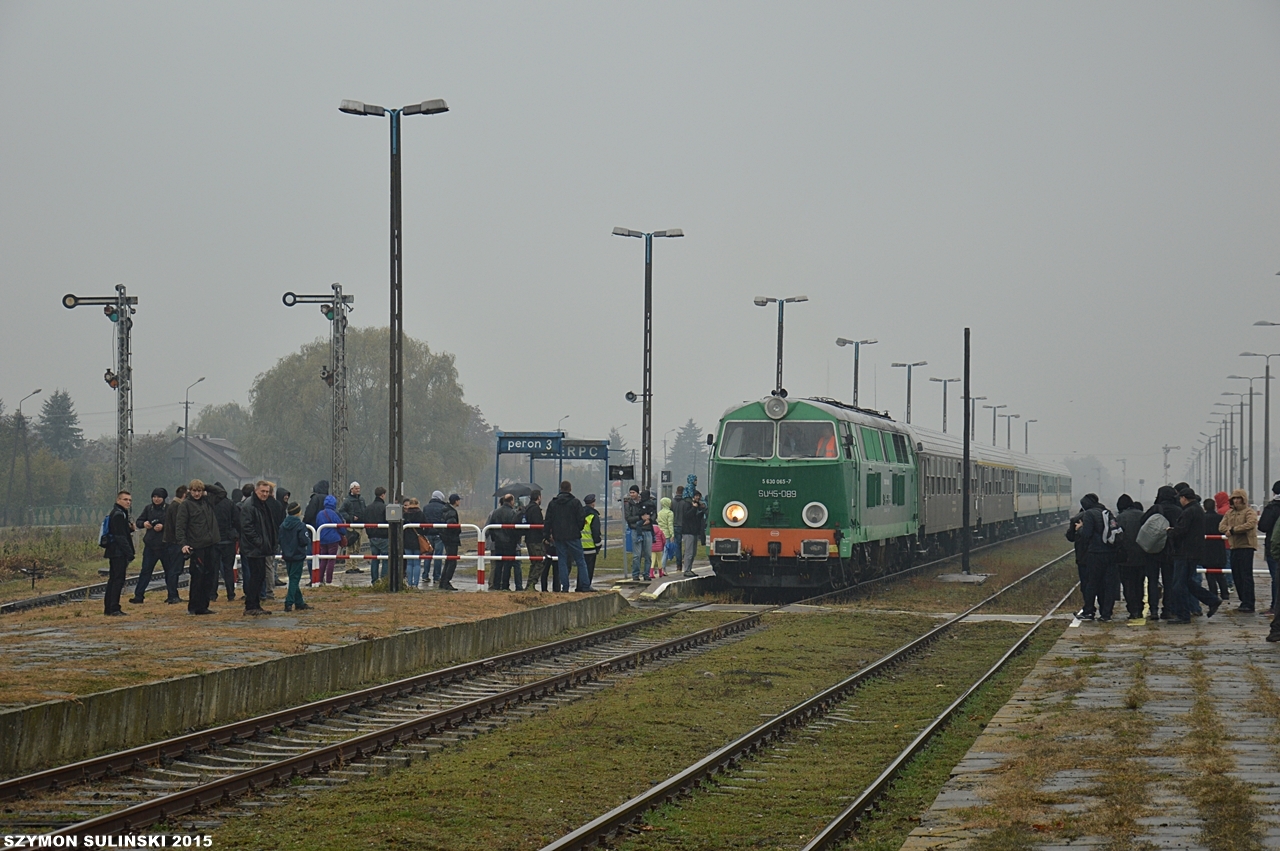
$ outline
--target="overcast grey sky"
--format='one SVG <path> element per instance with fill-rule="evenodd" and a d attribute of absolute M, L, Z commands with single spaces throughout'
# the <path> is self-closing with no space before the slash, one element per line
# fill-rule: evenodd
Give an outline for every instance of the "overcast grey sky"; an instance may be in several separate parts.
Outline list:
<path fill-rule="evenodd" d="M 335 280 L 357 296 L 354 325 L 387 324 L 388 121 L 339 114 L 343 97 L 394 106 L 441 96 L 452 112 L 403 120 L 406 329 L 455 356 L 467 398 L 504 430 L 552 429 L 563 414 L 571 436 L 604 437 L 617 424 L 635 446 L 642 415 L 622 394 L 641 387 L 643 246 L 610 230 L 684 228 L 686 239 L 655 241 L 655 438 L 692 417 L 709 430 L 724 408 L 772 389 L 776 312 L 752 306 L 753 295 L 809 295 L 787 311 L 786 384 L 792 395 L 850 395 L 851 351 L 834 346 L 836 336 L 879 338 L 863 355 L 863 401 L 903 416 L 906 378 L 890 362 L 928 360 L 916 373 L 913 421 L 938 428 L 942 393 L 926 379 L 961 375 L 963 326 L 973 327 L 973 391 L 1030 418 L 1033 451 L 1129 459 L 1129 480 L 1159 478 L 1160 444 L 1193 446 L 1230 374 L 1249 370 L 1240 350 L 1280 351 L 1280 329 L 1252 328 L 1254 319 L 1280 320 L 1280 143 L 1280 4 L 1272 3 L 318 3 L 12 2 L 0 2 L 0 264 L 6 361 L 0 393 L 9 408 L 34 387 L 70 389 L 90 436 L 113 431 L 114 398 L 100 378 L 111 361 L 111 327 L 95 309 L 64 310 L 62 293 L 107 294 L 120 281 L 141 299 L 135 325 L 137 431 L 155 430 L 180 417 L 183 387 L 205 374 L 197 402 L 247 401 L 253 377 L 329 328 L 314 308 L 283 308 L 283 291 L 322 292 Z M 953 431 L 961 413 L 952 388 Z"/>

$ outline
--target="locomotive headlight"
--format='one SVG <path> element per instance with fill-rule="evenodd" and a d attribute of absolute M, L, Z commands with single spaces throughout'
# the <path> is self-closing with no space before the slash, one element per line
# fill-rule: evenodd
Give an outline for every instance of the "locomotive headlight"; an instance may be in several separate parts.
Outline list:
<path fill-rule="evenodd" d="M 819 528 L 825 524 L 829 516 L 827 507 L 820 502 L 815 501 L 807 504 L 802 511 L 802 517 L 807 526 L 813 528 Z"/>
<path fill-rule="evenodd" d="M 733 501 L 726 504 L 723 509 L 722 514 L 724 520 L 730 527 L 737 527 L 743 525 L 746 521 L 748 514 L 746 506 L 742 503 L 737 501 Z"/>

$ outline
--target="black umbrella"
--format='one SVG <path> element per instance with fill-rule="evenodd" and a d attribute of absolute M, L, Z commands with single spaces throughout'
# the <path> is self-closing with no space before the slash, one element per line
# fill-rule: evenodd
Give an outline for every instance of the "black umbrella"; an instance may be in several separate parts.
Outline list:
<path fill-rule="evenodd" d="M 499 497 L 505 494 L 511 494 L 518 498 L 528 497 L 533 490 L 543 490 L 542 486 L 535 483 L 529 483 L 515 482 L 501 486 L 494 494 L 495 497 Z"/>

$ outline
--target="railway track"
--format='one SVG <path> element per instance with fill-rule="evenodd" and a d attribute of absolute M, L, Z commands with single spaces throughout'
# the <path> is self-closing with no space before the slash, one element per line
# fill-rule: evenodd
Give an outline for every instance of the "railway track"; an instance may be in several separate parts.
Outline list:
<path fill-rule="evenodd" d="M 758 627 L 761 613 L 666 640 L 644 638 L 637 632 L 677 616 L 684 608 L 615 627 L 410 678 L 140 747 L 0 782 L 0 829 L 7 833 L 44 831 L 63 836 L 101 835 L 131 832 L 202 808 L 206 810 L 277 784 L 304 778 L 302 789 L 319 787 L 386 770 L 504 722 L 502 715 L 517 716 L 544 709 L 604 686 L 603 680 L 639 666 L 686 655 Z"/>
<path fill-rule="evenodd" d="M 654 809 L 693 794 L 696 790 L 806 729 L 818 730 L 832 726 L 826 719 L 839 710 L 853 693 L 871 680 L 909 662 L 911 658 L 983 608 L 1010 591 L 1054 568 L 1070 555 L 1070 551 L 1050 561 L 921 636 L 905 644 L 833 686 L 779 714 L 734 741 L 709 754 L 629 800 L 545 846 L 541 851 L 567 851 L 601 846 L 624 832 Z M 853 796 L 853 802 L 836 815 L 805 849 L 830 848 L 840 841 L 883 793 L 896 775 L 945 723 L 964 702 L 1021 650 L 1045 621 L 1069 598 L 1074 589 L 1055 603 L 984 675 L 972 683 L 945 711 L 928 723 L 912 744 L 889 763 L 870 786 Z"/>

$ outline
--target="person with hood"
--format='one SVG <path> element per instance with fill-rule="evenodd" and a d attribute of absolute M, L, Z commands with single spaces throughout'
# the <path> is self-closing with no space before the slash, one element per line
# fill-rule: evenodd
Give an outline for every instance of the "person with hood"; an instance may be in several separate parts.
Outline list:
<path fill-rule="evenodd" d="M 167 593 L 166 604 L 174 604 L 182 602 L 179 596 L 178 583 L 183 570 L 185 559 L 176 541 L 175 534 L 177 510 L 187 494 L 187 485 L 183 484 L 176 488 L 174 499 L 167 504 L 164 522 L 163 537 L 165 552 L 163 563 Z"/>
<path fill-rule="evenodd" d="M 444 551 L 442 537 L 438 529 L 425 528 L 421 530 L 429 542 L 433 552 L 429 574 L 426 578 L 428 583 L 434 581 L 438 587 L 442 577 L 444 562 Z M 433 524 L 439 524 L 444 522 L 443 517 L 447 506 L 443 492 L 437 490 L 432 492 L 431 498 L 422 510 L 426 523 Z"/>
<path fill-rule="evenodd" d="M 387 572 L 388 565 L 385 559 L 375 558 L 379 556 L 389 556 L 389 529 L 367 529 L 371 555 L 376 557 L 370 561 L 370 585 L 374 584 L 378 581 L 380 574 Z M 374 492 L 374 501 L 367 506 L 364 515 L 364 522 L 371 524 L 386 523 L 386 488 L 378 485 Z"/>
<path fill-rule="evenodd" d="M 303 516 L 305 524 L 313 527 L 317 526 L 316 519 L 319 513 L 324 507 L 324 500 L 329 494 L 330 484 L 328 480 L 320 480 L 314 486 Z"/>
<path fill-rule="evenodd" d="M 175 517 L 175 539 L 183 555 L 189 558 L 190 578 L 188 600 L 188 613 L 196 615 L 210 614 L 209 604 L 209 590 L 217 581 L 213 559 L 213 549 L 219 539 L 218 523 L 213 509 L 206 495 L 206 486 L 200 479 L 193 479 L 188 485 L 187 496 L 180 505 Z"/>
<path fill-rule="evenodd" d="M 1225 540 L 1219 530 L 1222 515 L 1217 509 L 1216 499 L 1207 498 L 1203 500 L 1205 540 L 1200 566 L 1204 568 L 1222 570 L 1228 566 L 1228 550 L 1225 545 Z M 1216 594 L 1225 602 L 1230 596 L 1226 576 L 1222 573 L 1206 573 L 1206 583 L 1209 591 Z"/>
<path fill-rule="evenodd" d="M 1244 489 L 1234 489 L 1230 498 L 1230 509 L 1220 522 L 1219 530 L 1227 535 L 1230 548 L 1230 564 L 1235 587 L 1240 600 L 1236 611 L 1243 613 L 1255 613 L 1255 590 L 1253 574 L 1253 563 L 1257 548 L 1258 515 L 1248 502 L 1247 493 Z"/>
<path fill-rule="evenodd" d="M 1127 494 L 1122 494 L 1117 500 L 1117 519 L 1123 532 L 1121 540 L 1119 570 L 1124 600 L 1129 620 L 1141 620 L 1144 614 L 1144 581 L 1146 577 L 1147 555 L 1137 544 L 1137 535 L 1141 525 L 1142 507 Z M 1158 587 L 1151 590 L 1158 594 Z"/>
<path fill-rule="evenodd" d="M 530 493 L 528 503 L 525 507 L 525 522 L 530 525 L 539 527 L 527 530 L 524 535 L 530 563 L 529 576 L 527 590 L 534 591 L 539 583 L 543 592 L 547 591 L 548 579 L 552 572 L 551 564 L 547 557 L 546 539 L 548 535 L 544 527 L 544 517 L 541 505 L 542 491 L 534 488 Z"/>
<path fill-rule="evenodd" d="M 596 560 L 602 539 L 599 511 L 595 508 L 596 496 L 593 492 L 585 496 L 583 500 L 583 509 L 584 517 L 581 535 L 581 543 L 587 567 L 588 586 L 584 589 L 580 587 L 576 590 L 592 590 Z"/>
<path fill-rule="evenodd" d="M 1162 590 L 1162 600 L 1153 599 L 1149 601 L 1150 608 L 1149 621 L 1172 618 L 1171 599 L 1170 594 L 1173 587 L 1173 539 L 1166 539 L 1165 547 L 1160 553 L 1150 554 L 1148 561 L 1148 586 L 1153 582 L 1158 582 Z M 1157 513 L 1162 514 L 1172 529 L 1182 511 L 1175 489 L 1170 484 L 1158 487 L 1155 503 L 1143 515 L 1142 520 L 1143 524 Z"/>
<path fill-rule="evenodd" d="M 572 494 L 572 484 L 568 480 L 560 482 L 560 492 L 549 503 L 546 511 L 545 528 L 556 547 L 558 558 L 556 565 L 558 590 L 567 592 L 569 581 L 569 565 L 572 560 L 577 566 L 576 590 L 584 592 L 590 590 L 590 579 L 581 541 L 584 518 L 583 504 Z"/>
<path fill-rule="evenodd" d="M 420 527 L 402 529 L 404 549 L 403 554 L 405 569 L 405 585 L 419 591 L 422 572 Z M 405 524 L 420 524 L 426 521 L 419 499 L 413 497 L 409 497 L 404 500 L 403 520 Z"/>
<path fill-rule="evenodd" d="M 239 510 L 231 500 L 222 483 L 216 482 L 208 487 L 208 498 L 217 522 L 219 539 L 212 551 L 211 585 L 208 596 L 212 601 L 217 601 L 219 578 L 225 588 L 227 601 L 235 601 L 235 551 L 239 533 Z"/>
<path fill-rule="evenodd" d="M 1171 526 L 1168 533 L 1173 546 L 1173 582 L 1171 590 L 1165 591 L 1175 614 L 1170 622 L 1183 624 L 1190 623 L 1191 610 L 1190 604 L 1193 597 L 1207 607 L 1206 617 L 1213 617 L 1222 601 L 1191 579 L 1195 569 L 1203 558 L 1205 523 L 1205 515 L 1199 497 L 1189 485 L 1182 483 L 1177 493 L 1182 510 L 1176 523 Z"/>
<path fill-rule="evenodd" d="M 441 537 L 445 553 L 445 563 L 438 586 L 438 590 L 453 591 L 457 590 L 451 583 L 457 564 L 457 558 L 460 542 L 461 530 L 457 528 L 441 529 Z M 442 523 L 456 526 L 460 521 L 457 507 L 461 500 L 460 495 L 454 493 L 449 495 L 446 506 L 442 515 Z"/>
<path fill-rule="evenodd" d="M 320 555 L 337 556 L 343 537 L 342 530 L 331 526 L 320 530 Z M 336 510 L 337 504 L 336 498 L 331 495 L 324 495 L 322 503 L 322 507 L 316 516 L 316 522 L 313 526 L 318 527 L 324 524 L 335 524 L 344 522 Z M 332 585 L 336 558 L 321 558 L 320 563 L 320 584 Z"/>
<path fill-rule="evenodd" d="M 513 556 L 518 554 L 518 543 L 521 531 L 498 528 L 489 531 L 488 536 L 492 544 L 492 552 L 497 556 Z M 517 523 L 518 519 L 515 509 L 515 496 L 507 492 L 500 499 L 498 507 L 489 515 L 485 525 L 509 525 Z M 491 590 L 509 590 L 511 560 L 496 560 L 489 585 Z"/>
<path fill-rule="evenodd" d="M 1264 614 L 1274 615 L 1277 601 L 1277 569 L 1280 568 L 1280 563 L 1273 554 L 1271 543 L 1273 539 L 1272 533 L 1275 527 L 1276 520 L 1280 518 L 1280 480 L 1272 484 L 1273 497 L 1264 508 L 1258 523 L 1258 531 L 1266 536 L 1267 543 L 1264 554 L 1270 575 L 1271 583 L 1270 606 Z"/>
<path fill-rule="evenodd" d="M 363 517 L 367 506 L 361 494 L 361 485 L 356 481 L 351 481 L 348 494 L 337 511 L 345 522 L 355 524 L 364 523 Z M 345 536 L 346 540 L 346 546 L 349 552 L 358 552 L 361 538 L 359 529 L 348 529 Z"/>
<path fill-rule="evenodd" d="M 108 539 L 102 556 L 109 561 L 109 575 L 104 597 L 104 616 L 122 616 L 126 614 L 121 608 L 119 600 L 124 586 L 127 567 L 135 556 L 135 547 L 133 537 L 135 527 L 129 516 L 132 500 L 131 493 L 123 490 L 118 492 L 115 502 L 107 519 Z"/>
<path fill-rule="evenodd" d="M 1065 534 L 1066 539 L 1073 544 L 1078 580 L 1084 601 L 1082 608 L 1076 616 L 1082 619 L 1091 619 L 1096 616 L 1096 594 L 1090 597 L 1086 592 L 1091 590 L 1088 578 L 1087 554 L 1088 542 L 1087 538 L 1079 533 L 1083 525 L 1085 509 L 1082 507 L 1081 511 L 1069 520 Z M 1081 501 L 1082 506 L 1087 499 L 1091 504 L 1097 500 L 1096 495 L 1089 493 Z"/>
<path fill-rule="evenodd" d="M 260 593 L 267 559 L 273 558 L 279 547 L 279 530 L 275 523 L 268 503 L 273 485 L 266 480 L 259 480 L 252 494 L 240 503 L 240 550 L 244 576 L 243 585 L 246 615 L 253 616 L 270 615 L 269 611 L 262 609 Z"/>
<path fill-rule="evenodd" d="M 1096 616 L 1101 622 L 1111 621 L 1115 602 L 1115 593 L 1116 552 L 1114 546 L 1105 542 L 1103 535 L 1106 529 L 1105 507 L 1094 494 L 1089 493 L 1081 501 L 1082 513 L 1077 524 L 1076 537 L 1083 537 L 1086 542 L 1085 565 L 1088 584 L 1082 587 L 1085 602 L 1082 611 L 1077 616 L 1083 620 L 1093 620 L 1095 615 L 1093 603 L 1097 603 Z"/>
<path fill-rule="evenodd" d="M 674 512 L 672 508 L 672 500 L 667 497 L 662 497 L 659 503 L 660 506 L 656 518 L 656 526 L 662 532 L 663 544 L 659 562 L 659 576 L 665 576 L 665 565 L 669 559 L 675 559 L 675 548 L 674 544 L 675 532 Z"/>
<path fill-rule="evenodd" d="M 300 589 L 300 580 L 306 560 L 311 555 L 312 541 L 310 532 L 301 520 L 301 506 L 295 502 L 290 502 L 286 510 L 287 515 L 279 530 L 279 544 L 281 556 L 285 563 L 288 583 L 284 604 L 284 611 L 289 612 L 295 609 L 302 611 L 312 608 L 303 601 Z"/>
<path fill-rule="evenodd" d="M 137 528 L 144 531 L 142 563 L 130 603 L 139 604 L 144 603 L 145 593 L 150 584 L 156 563 L 163 563 L 165 548 L 163 534 L 166 509 L 167 490 L 161 486 L 152 490 L 151 501 L 140 513 L 135 524 Z"/>

